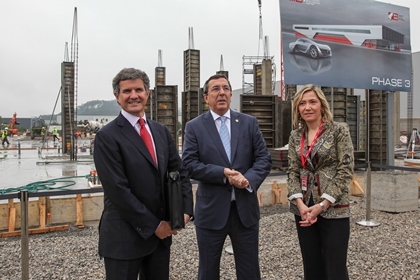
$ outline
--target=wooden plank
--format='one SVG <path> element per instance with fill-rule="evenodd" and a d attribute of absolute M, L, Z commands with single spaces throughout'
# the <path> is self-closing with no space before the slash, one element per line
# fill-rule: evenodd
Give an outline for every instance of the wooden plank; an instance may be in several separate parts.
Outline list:
<path fill-rule="evenodd" d="M 364 190 L 360 185 L 357 180 L 357 176 L 358 175 L 354 174 L 352 181 L 350 184 L 351 188 L 350 189 L 350 195 L 354 196 L 363 197 L 364 195 Z"/>
<path fill-rule="evenodd" d="M 51 224 L 51 200 L 49 196 L 47 197 L 46 198 L 46 214 L 47 212 L 46 221 L 46 226 L 50 226 Z"/>
<path fill-rule="evenodd" d="M 46 224 L 46 198 L 44 197 L 40 197 L 38 202 L 39 206 L 39 220 L 40 228 L 45 228 Z"/>
<path fill-rule="evenodd" d="M 75 224 L 76 220 L 76 194 L 71 197 L 62 197 L 60 198 L 46 197 L 46 227 L 53 225 L 66 224 Z M 90 221 L 97 221 L 99 220 L 103 210 L 103 194 L 101 193 L 88 196 L 83 196 L 83 223 Z M 29 228 L 33 228 L 40 227 L 39 206 L 39 200 L 29 200 L 28 205 L 28 224 Z M 6 203 L 0 203 L 0 231 L 7 231 L 9 227 L 9 205 L 6 199 Z M 15 221 L 15 229 L 20 229 L 20 202 L 15 199 L 14 206 L 16 210 Z"/>
<path fill-rule="evenodd" d="M 276 192 L 277 194 L 278 189 L 277 185 L 277 181 L 273 181 L 272 186 L 272 204 L 276 204 L 278 202 L 277 199 Z"/>
<path fill-rule="evenodd" d="M 8 231 L 11 232 L 15 230 L 16 211 L 16 209 L 14 206 L 13 198 L 12 198 L 8 200 L 9 209 L 8 226 Z"/>
<path fill-rule="evenodd" d="M 414 159 L 408 159 L 404 160 L 404 166 L 412 167 L 416 168 L 420 168 L 420 160 Z"/>
<path fill-rule="evenodd" d="M 280 183 L 278 192 L 279 198 L 280 203 L 286 205 L 288 204 L 287 193 L 288 195 L 287 187 L 287 183 Z"/>
<path fill-rule="evenodd" d="M 51 232 L 59 231 L 64 230 L 68 230 L 69 226 L 67 225 L 62 225 L 60 226 L 54 226 L 42 228 L 29 229 L 28 232 L 30 234 L 35 234 Z M 22 231 L 14 231 L 10 232 L 1 232 L 0 234 L 0 238 L 18 236 L 20 236 L 21 232 Z"/>
<path fill-rule="evenodd" d="M 80 229 L 80 227 L 84 227 L 83 222 L 83 211 L 82 196 L 81 194 L 77 194 L 76 197 L 76 224 Z"/>

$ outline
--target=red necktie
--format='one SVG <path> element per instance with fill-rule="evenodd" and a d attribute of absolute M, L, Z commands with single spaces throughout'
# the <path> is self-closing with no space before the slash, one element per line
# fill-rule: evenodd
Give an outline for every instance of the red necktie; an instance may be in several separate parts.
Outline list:
<path fill-rule="evenodd" d="M 140 135 L 147 147 L 152 157 L 155 164 L 157 163 L 156 161 L 156 157 L 155 152 L 153 146 L 152 139 L 148 131 L 145 126 L 145 123 L 143 118 L 141 118 L 139 119 L 140 127 Z"/>

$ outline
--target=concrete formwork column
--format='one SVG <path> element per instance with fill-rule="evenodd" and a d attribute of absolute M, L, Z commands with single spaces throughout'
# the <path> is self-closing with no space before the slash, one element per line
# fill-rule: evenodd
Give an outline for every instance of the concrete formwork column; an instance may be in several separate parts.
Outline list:
<path fill-rule="evenodd" d="M 387 95 L 384 91 L 376 90 L 368 90 L 368 112 L 367 119 L 368 117 L 368 122 L 369 138 L 368 136 L 369 145 L 368 149 L 369 153 L 369 158 L 372 163 L 381 164 L 387 165 L 389 160 L 388 155 L 389 151 L 388 146 L 389 144 L 387 140 L 388 136 L 387 131 L 388 114 L 387 109 L 387 99 L 389 99 Z"/>
<path fill-rule="evenodd" d="M 74 134 L 75 122 L 74 124 L 75 117 L 74 94 L 74 62 L 63 62 L 61 68 L 62 72 L 61 95 L 61 102 L 62 132 L 63 136 L 62 138 L 63 154 L 68 152 L 70 148 L 71 159 L 73 158 L 74 148 Z"/>

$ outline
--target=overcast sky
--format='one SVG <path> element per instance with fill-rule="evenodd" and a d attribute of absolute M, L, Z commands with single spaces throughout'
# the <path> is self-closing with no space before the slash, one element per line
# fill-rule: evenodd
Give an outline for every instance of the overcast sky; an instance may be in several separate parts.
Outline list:
<path fill-rule="evenodd" d="M 263 42 L 259 38 L 259 12 L 257 0 L 123 0 L 119 1 L 103 0 L 37 0 L 20 0 L 18 1 L 2 1 L 0 12 L 0 32 L 1 36 L 0 53 L 0 117 L 11 117 L 15 111 L 18 117 L 29 117 L 52 113 L 58 96 L 61 83 L 61 64 L 65 58 L 65 43 L 69 44 L 69 53 L 73 26 L 74 8 L 77 6 L 79 71 L 78 82 L 78 105 L 93 100 L 113 100 L 111 80 L 123 67 L 134 67 L 146 71 L 151 79 L 152 89 L 155 85 L 154 72 L 158 64 L 158 50 L 162 50 L 162 66 L 166 67 L 166 84 L 171 85 L 178 85 L 178 95 L 183 91 L 183 52 L 189 48 L 188 31 L 189 27 L 193 28 L 194 48 L 200 50 L 201 70 L 201 85 L 211 75 L 220 69 L 220 58 L 223 54 L 224 70 L 229 72 L 229 76 L 233 89 L 242 88 L 242 56 L 264 56 Z M 269 37 L 269 55 L 274 56 L 277 67 L 277 78 L 280 74 L 280 17 L 278 0 L 262 0 L 262 24 L 263 36 Z M 385 2 L 410 8 L 411 38 L 412 52 L 420 52 L 420 36 L 414 31 L 420 24 L 420 4 L 420 0 L 394 0 Z M 55 113 L 61 112 L 61 106 L 58 102 Z"/>

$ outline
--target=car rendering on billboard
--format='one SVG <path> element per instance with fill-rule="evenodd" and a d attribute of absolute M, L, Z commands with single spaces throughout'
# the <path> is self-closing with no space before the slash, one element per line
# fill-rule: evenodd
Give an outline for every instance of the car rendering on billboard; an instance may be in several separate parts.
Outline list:
<path fill-rule="evenodd" d="M 315 59 L 302 55 L 291 55 L 290 57 L 290 61 L 294 66 L 298 68 L 301 73 L 305 73 L 311 75 L 317 75 L 321 73 L 326 72 L 330 70 L 332 66 L 332 59 L 331 57 L 327 57 L 322 59 Z"/>
<path fill-rule="evenodd" d="M 290 50 L 294 53 L 302 53 L 306 55 L 308 55 L 313 58 L 323 57 L 327 57 L 332 56 L 331 48 L 328 45 L 317 43 L 309 39 L 305 38 L 299 38 L 294 42 L 290 43 L 289 46 Z"/>

